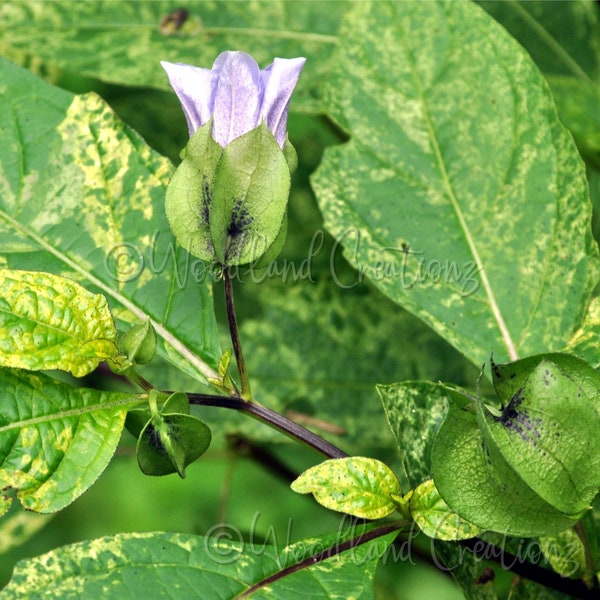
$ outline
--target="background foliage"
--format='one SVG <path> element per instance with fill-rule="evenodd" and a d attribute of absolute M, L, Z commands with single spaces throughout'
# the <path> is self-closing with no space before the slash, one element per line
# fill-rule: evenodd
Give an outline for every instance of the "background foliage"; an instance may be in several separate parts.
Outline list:
<path fill-rule="evenodd" d="M 394 2 L 187 2 L 190 16 L 180 31 L 161 31 L 161 20 L 180 5 L 174 2 L 11 2 L 0 5 L 0 53 L 29 72 L 2 60 L 0 123 L 0 259 L 3 267 L 66 273 L 93 291 L 105 293 L 120 328 L 148 313 L 158 326 L 160 358 L 144 369 L 144 376 L 163 389 L 205 390 L 201 381 L 216 368 L 224 338 L 221 285 L 182 251 L 172 254 L 163 205 L 164 190 L 188 134 L 180 108 L 157 61 L 166 60 L 209 66 L 220 51 L 235 48 L 251 53 L 263 67 L 275 56 L 307 56 L 307 64 L 293 102 L 288 131 L 300 157 L 292 188 L 288 240 L 276 268 L 266 273 L 240 269 L 236 292 L 242 338 L 256 398 L 277 411 L 298 416 L 347 452 L 383 458 L 414 486 L 430 476 L 424 460 L 446 404 L 430 381 L 443 381 L 473 389 L 481 366 L 493 349 L 498 357 L 568 348 L 597 366 L 598 307 L 591 294 L 598 278 L 598 253 L 589 226 L 591 204 L 581 184 L 583 169 L 559 120 L 569 128 L 585 161 L 593 207 L 600 201 L 599 16 L 595 2 L 482 2 L 483 11 L 470 3 Z M 144 478 L 136 469 L 132 437 L 126 433 L 113 461 L 94 487 L 55 517 L 25 513 L 15 504 L 1 522 L 3 584 L 18 558 L 34 556 L 64 544 L 117 533 L 158 530 L 217 536 L 214 525 L 223 521 L 233 543 L 249 539 L 278 547 L 340 527 L 339 517 L 288 491 L 289 476 L 315 464 L 314 454 L 289 444 L 278 434 L 237 414 L 197 409 L 218 437 L 206 456 L 188 469 L 186 480 Z M 450 579 L 430 567 L 432 552 L 425 538 L 407 536 L 402 545 L 408 561 L 392 560 L 379 568 L 376 589 L 385 598 L 463 597 Z M 378 261 L 398 266 L 401 247 L 409 258 L 475 265 L 490 284 L 467 295 L 456 278 L 444 286 L 431 279 L 409 289 L 405 282 L 419 274 L 412 262 L 404 280 L 363 272 Z M 486 565 L 453 555 L 455 548 L 438 544 L 437 555 L 461 566 L 453 571 L 459 585 L 472 597 L 506 597 L 508 579 L 499 568 L 494 583 L 478 584 Z M 511 598 L 542 597 L 534 584 L 516 584 Z M 358 253 L 353 234 L 339 241 L 346 231 L 363 232 Z M 92 373 L 84 384 L 97 386 L 100 376 Z M 502 28 L 524 46 L 539 68 Z M 411 421 L 400 418 L 410 408 Z"/>

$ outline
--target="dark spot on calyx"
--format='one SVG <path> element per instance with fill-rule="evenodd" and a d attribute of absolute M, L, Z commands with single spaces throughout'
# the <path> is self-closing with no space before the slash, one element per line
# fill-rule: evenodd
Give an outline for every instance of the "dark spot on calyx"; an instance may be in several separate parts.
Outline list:
<path fill-rule="evenodd" d="M 237 200 L 233 208 L 230 222 L 227 230 L 228 238 L 227 256 L 231 258 L 241 255 L 243 251 L 246 238 L 249 229 L 254 219 L 242 204 L 242 200 Z"/>
<path fill-rule="evenodd" d="M 498 417 L 493 417 L 496 421 L 501 423 L 505 428 L 519 435 L 523 441 L 527 441 L 532 442 L 535 447 L 536 440 L 540 439 L 541 435 L 539 428 L 541 424 L 541 419 L 534 419 L 526 412 L 520 408 L 523 402 L 523 389 L 519 389 L 515 394 L 507 406 L 502 408 L 502 414 Z"/>
<path fill-rule="evenodd" d="M 501 372 L 498 365 L 494 362 L 493 357 L 492 358 L 491 356 L 490 361 L 491 368 L 495 377 L 499 379 L 502 377 Z"/>
<path fill-rule="evenodd" d="M 553 385 L 556 384 L 557 379 L 555 375 L 548 369 L 545 369 L 542 375 L 542 381 L 545 386 L 548 387 Z"/>
<path fill-rule="evenodd" d="M 209 181 L 207 177 L 203 177 L 201 195 L 200 218 L 203 223 L 208 226 L 209 222 L 209 215 L 210 209 L 212 202 L 212 189 Z"/>
<path fill-rule="evenodd" d="M 162 441 L 158 430 L 152 425 L 149 426 L 150 432 L 149 439 L 149 443 L 151 447 L 164 456 L 166 454 L 166 450 Z"/>
<path fill-rule="evenodd" d="M 251 224 L 253 220 L 247 209 L 242 206 L 242 200 L 237 200 L 233 208 L 231 219 L 228 229 L 228 235 L 233 238 L 245 233 L 248 228 Z"/>
<path fill-rule="evenodd" d="M 212 187 L 208 178 L 205 175 L 202 180 L 201 197 L 199 212 L 199 221 L 198 226 L 200 229 L 205 228 L 208 230 L 209 226 L 210 210 L 212 202 Z M 210 253 L 214 252 L 213 242 L 207 235 L 206 244 L 206 250 Z"/>

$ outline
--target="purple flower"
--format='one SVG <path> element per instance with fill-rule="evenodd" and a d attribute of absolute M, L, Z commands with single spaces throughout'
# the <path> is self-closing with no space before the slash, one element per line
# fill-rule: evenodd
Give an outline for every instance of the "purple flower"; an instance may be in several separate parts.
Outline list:
<path fill-rule="evenodd" d="M 180 100 L 188 125 L 190 136 L 213 117 L 212 136 L 223 148 L 238 137 L 259 126 L 264 121 L 282 149 L 286 138 L 287 117 L 290 99 L 306 59 L 302 58 L 287 59 L 275 58 L 273 63 L 261 71 L 252 56 L 240 51 L 228 51 L 220 54 L 214 62 L 212 70 L 179 63 L 160 62 L 168 76 L 170 83 Z"/>

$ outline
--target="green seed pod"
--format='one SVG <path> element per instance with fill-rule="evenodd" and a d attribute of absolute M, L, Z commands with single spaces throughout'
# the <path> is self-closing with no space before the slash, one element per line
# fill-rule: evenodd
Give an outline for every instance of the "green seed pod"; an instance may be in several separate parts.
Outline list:
<path fill-rule="evenodd" d="M 482 528 L 508 534 L 531 536 L 554 534 L 573 525 L 589 507 L 600 486 L 600 417 L 598 406 L 599 374 L 584 362 L 566 355 L 552 354 L 533 357 L 505 365 L 492 364 L 494 384 L 502 404 L 499 410 L 485 406 L 481 401 L 471 402 L 455 391 L 450 392 L 452 406 L 436 437 L 432 452 L 432 467 L 435 484 L 446 503 L 461 516 Z"/>

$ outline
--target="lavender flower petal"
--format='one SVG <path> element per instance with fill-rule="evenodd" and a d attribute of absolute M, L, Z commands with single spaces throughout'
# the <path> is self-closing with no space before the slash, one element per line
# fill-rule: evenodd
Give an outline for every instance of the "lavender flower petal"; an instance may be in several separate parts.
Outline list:
<path fill-rule="evenodd" d="M 190 136 L 201 126 L 209 120 L 214 110 L 214 89 L 216 85 L 216 74 L 210 69 L 206 69 L 180 63 L 172 63 L 165 61 L 161 61 L 161 65 L 166 72 L 170 83 L 177 95 L 182 106 L 188 125 Z"/>
<path fill-rule="evenodd" d="M 213 69 L 217 74 L 217 83 L 214 98 L 213 138 L 224 147 L 234 139 L 255 128 L 259 125 L 260 107 L 262 96 L 261 80 L 259 67 L 252 57 L 242 52 L 223 52 L 215 61 Z"/>
<path fill-rule="evenodd" d="M 261 109 L 261 116 L 273 134 L 281 148 L 285 142 L 287 126 L 287 118 L 290 99 L 306 60 L 305 58 L 286 59 L 275 58 L 273 64 L 261 72 L 264 89 L 263 103 Z"/>
<path fill-rule="evenodd" d="M 253 58 L 244 52 L 222 52 L 214 62 L 212 69 L 205 69 L 179 63 L 161 62 L 168 76 L 170 83 L 180 100 L 188 125 L 190 136 L 213 117 L 212 136 L 223 148 L 238 137 L 257 127 L 264 120 L 282 149 L 285 142 L 289 102 L 305 62 L 305 58 L 285 59 L 275 58 L 273 64 L 261 71 Z"/>

